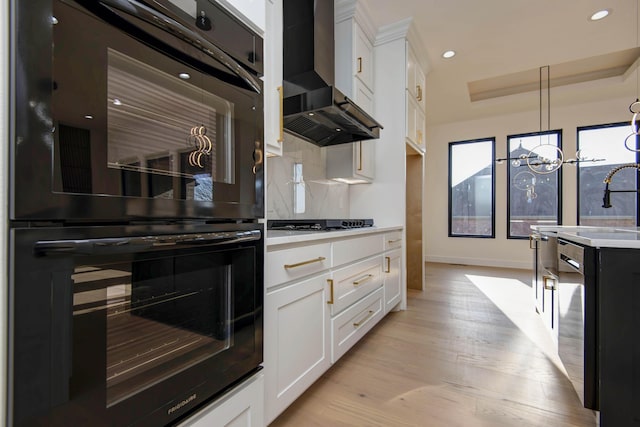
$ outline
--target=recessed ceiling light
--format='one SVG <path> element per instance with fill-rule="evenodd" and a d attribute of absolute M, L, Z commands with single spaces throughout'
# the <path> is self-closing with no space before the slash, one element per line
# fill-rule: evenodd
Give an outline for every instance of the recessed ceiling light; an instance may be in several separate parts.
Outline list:
<path fill-rule="evenodd" d="M 84 118 L 86 119 L 90 119 L 88 120 L 95 118 L 91 115 L 85 115 Z"/>
<path fill-rule="evenodd" d="M 184 72 L 178 75 L 180 79 L 186 80 L 190 79 L 191 76 L 188 73 Z"/>
<path fill-rule="evenodd" d="M 117 98 L 116 98 L 113 100 L 113 104 L 117 106 L 123 105 L 122 104 L 122 102 Z"/>
<path fill-rule="evenodd" d="M 443 58 L 448 59 L 454 57 L 456 54 L 456 52 L 452 50 L 446 50 L 442 55 Z"/>
<path fill-rule="evenodd" d="M 611 10 L 609 9 L 604 9 L 596 12 L 591 15 L 589 19 L 592 21 L 597 21 L 602 19 L 606 17 L 610 14 Z"/>

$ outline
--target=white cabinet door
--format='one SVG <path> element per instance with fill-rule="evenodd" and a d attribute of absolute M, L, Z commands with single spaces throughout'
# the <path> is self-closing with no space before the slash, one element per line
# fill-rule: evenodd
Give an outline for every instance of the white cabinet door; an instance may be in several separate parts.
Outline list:
<path fill-rule="evenodd" d="M 180 427 L 209 427 L 213 426 L 228 427 L 262 427 L 265 425 L 264 420 L 264 375 L 260 373 L 253 377 L 232 390 L 210 405 L 206 407 L 192 417 L 177 426 Z"/>
<path fill-rule="evenodd" d="M 375 141 L 360 141 L 354 144 L 354 149 L 355 153 L 354 160 L 354 167 L 355 175 L 371 181 L 375 178 Z"/>
<path fill-rule="evenodd" d="M 426 101 L 425 90 L 426 80 L 425 73 L 419 65 L 416 65 L 415 70 L 415 93 L 416 101 L 418 102 L 419 108 L 423 113 L 426 111 Z"/>
<path fill-rule="evenodd" d="M 355 41 L 354 66 L 354 75 L 372 92 L 374 86 L 373 59 L 374 52 L 372 43 L 367 37 L 365 33 L 355 20 L 354 22 Z"/>
<path fill-rule="evenodd" d="M 327 147 L 326 152 L 326 172 L 327 178 L 332 179 L 351 184 L 370 183 L 375 177 L 375 140 L 353 142 L 352 144 L 345 144 Z"/>
<path fill-rule="evenodd" d="M 264 97 L 264 111 L 265 123 L 264 130 L 266 151 L 269 156 L 281 156 L 284 137 L 282 110 L 283 105 L 282 82 L 283 78 L 282 59 L 283 44 L 282 35 L 283 29 L 282 0 L 264 0 L 266 5 L 266 31 L 264 45 L 265 52 Z"/>
<path fill-rule="evenodd" d="M 330 341 L 327 303 L 330 297 L 328 293 L 330 274 L 324 274 L 279 289 L 266 295 L 265 302 L 264 361 L 266 422 L 270 423 L 275 418 L 311 385 L 330 366 Z"/>
<path fill-rule="evenodd" d="M 354 79 L 354 99 L 357 105 L 370 115 L 374 116 L 374 96 L 372 91 L 367 88 L 367 86 L 358 79 Z"/>
<path fill-rule="evenodd" d="M 399 248 L 384 254 L 383 262 L 384 290 L 384 298 L 385 306 L 384 313 L 386 314 L 400 302 L 401 298 L 401 288 L 402 256 L 402 252 Z"/>

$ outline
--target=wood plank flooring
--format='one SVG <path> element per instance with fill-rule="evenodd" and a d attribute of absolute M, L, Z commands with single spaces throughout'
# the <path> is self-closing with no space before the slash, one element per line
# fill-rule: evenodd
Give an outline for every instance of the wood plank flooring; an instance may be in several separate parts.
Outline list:
<path fill-rule="evenodd" d="M 294 403 L 273 422 L 270 426 L 379 426 L 480 427 L 517 426 L 587 427 L 597 425 L 594 412 L 583 408 L 551 347 L 551 339 L 534 310 L 529 271 L 428 263 L 426 267 L 426 285 L 423 291 L 409 290 L 408 310 L 389 314 Z"/>

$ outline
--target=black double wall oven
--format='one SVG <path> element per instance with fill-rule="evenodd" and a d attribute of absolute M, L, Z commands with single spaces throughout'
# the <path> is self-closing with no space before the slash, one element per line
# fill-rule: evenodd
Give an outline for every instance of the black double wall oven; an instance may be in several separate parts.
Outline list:
<path fill-rule="evenodd" d="M 9 308 L 8 426 L 156 426 L 173 425 L 260 369 L 262 358 L 264 233 L 263 226 L 263 138 L 262 39 L 212 0 L 196 0 L 191 11 L 175 5 L 192 3 L 163 0 L 11 0 L 11 124 Z"/>

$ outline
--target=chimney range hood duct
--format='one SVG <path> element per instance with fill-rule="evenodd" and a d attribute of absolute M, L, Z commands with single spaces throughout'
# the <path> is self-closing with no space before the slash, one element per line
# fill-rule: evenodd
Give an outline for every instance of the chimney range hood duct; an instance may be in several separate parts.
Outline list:
<path fill-rule="evenodd" d="M 334 0 L 284 0 L 283 7 L 284 30 L 283 39 L 283 72 L 284 76 L 283 91 L 283 104 L 284 126 L 287 131 L 319 146 L 325 146 L 379 138 L 381 125 L 334 86 L 335 61 L 334 56 Z"/>

